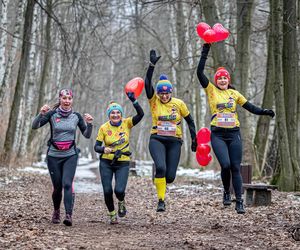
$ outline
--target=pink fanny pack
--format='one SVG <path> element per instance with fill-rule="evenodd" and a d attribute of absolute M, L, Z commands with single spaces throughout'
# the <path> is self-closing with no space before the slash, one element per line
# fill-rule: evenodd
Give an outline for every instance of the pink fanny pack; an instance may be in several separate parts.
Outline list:
<path fill-rule="evenodd" d="M 74 141 L 55 141 L 57 142 L 53 142 L 54 147 L 58 149 L 59 150 L 68 150 L 74 145 Z"/>

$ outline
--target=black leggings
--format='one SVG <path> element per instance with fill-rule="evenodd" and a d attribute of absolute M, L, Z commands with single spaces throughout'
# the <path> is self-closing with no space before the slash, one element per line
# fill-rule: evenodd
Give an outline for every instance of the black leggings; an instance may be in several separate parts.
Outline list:
<path fill-rule="evenodd" d="M 102 184 L 104 193 L 105 203 L 109 211 L 110 212 L 114 211 L 113 191 L 112 184 L 113 174 L 115 174 L 115 186 L 114 191 L 116 196 L 119 201 L 123 201 L 125 196 L 125 191 L 128 179 L 129 171 L 129 163 L 127 164 L 122 163 L 118 165 L 114 164 L 116 165 L 111 166 L 109 161 L 101 160 L 100 161 L 100 167 L 99 165 L 101 180 Z"/>
<path fill-rule="evenodd" d="M 179 138 L 162 136 L 155 135 L 151 135 L 149 143 L 149 148 L 151 156 L 155 164 L 156 169 L 155 178 L 161 178 L 166 177 L 166 182 L 171 183 L 175 180 L 177 168 L 179 163 L 181 152 L 182 141 Z"/>
<path fill-rule="evenodd" d="M 53 186 L 53 190 L 52 197 L 55 210 L 59 209 L 61 204 L 62 196 L 62 189 L 64 189 L 64 203 L 66 214 L 72 215 L 74 202 L 74 194 L 72 188 L 73 181 L 77 165 L 78 154 L 76 154 L 71 156 L 63 158 L 54 157 L 50 156 L 47 156 L 47 160 L 48 168 L 51 178 Z"/>
<path fill-rule="evenodd" d="M 230 129 L 216 128 L 212 128 L 211 141 L 212 147 L 217 158 L 221 166 L 221 176 L 225 192 L 229 192 L 230 186 L 230 179 L 232 176 L 232 183 L 234 188 L 236 199 L 241 199 L 242 187 L 242 178 L 240 172 L 240 166 L 242 158 L 242 143 L 239 128 Z"/>

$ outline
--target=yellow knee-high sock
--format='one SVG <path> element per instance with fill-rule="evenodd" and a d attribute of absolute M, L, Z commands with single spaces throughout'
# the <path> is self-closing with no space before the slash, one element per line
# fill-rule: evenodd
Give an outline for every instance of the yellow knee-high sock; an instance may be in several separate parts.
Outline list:
<path fill-rule="evenodd" d="M 165 199 L 166 187 L 166 178 L 164 177 L 162 178 L 155 178 L 154 181 L 154 185 L 155 183 L 157 193 L 158 199 L 164 200 Z"/>

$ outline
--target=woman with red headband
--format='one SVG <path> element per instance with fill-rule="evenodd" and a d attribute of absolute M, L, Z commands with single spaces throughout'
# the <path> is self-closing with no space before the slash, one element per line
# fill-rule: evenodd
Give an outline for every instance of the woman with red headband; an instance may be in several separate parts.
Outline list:
<path fill-rule="evenodd" d="M 52 195 L 54 210 L 52 217 L 52 223 L 56 224 L 60 223 L 60 206 L 62 198 L 62 189 L 64 193 L 65 218 L 63 222 L 66 226 L 72 226 L 72 215 L 74 203 L 74 193 L 72 189 L 72 185 L 77 165 L 78 155 L 78 151 L 75 144 L 76 131 L 77 125 L 85 138 L 90 138 L 92 131 L 92 125 L 93 117 L 88 114 L 84 114 L 84 118 L 78 113 L 73 111 L 73 94 L 71 89 L 62 89 L 59 93 L 59 103 L 51 110 L 48 105 L 44 105 L 41 109 L 39 114 L 35 118 L 32 124 L 32 129 L 37 129 L 48 123 L 50 124 L 51 136 L 48 142 L 47 163 L 53 186 L 53 191 Z"/>
<path fill-rule="evenodd" d="M 165 75 L 161 75 L 156 87 L 156 94 L 151 82 L 155 65 L 160 58 L 160 56 L 156 56 L 155 50 L 150 50 L 150 63 L 146 74 L 145 85 L 146 94 L 149 102 L 152 119 L 152 123 L 151 134 L 149 144 L 149 150 L 155 164 L 155 172 L 154 185 L 155 183 L 158 199 L 157 212 L 162 212 L 166 210 L 165 203 L 166 183 L 172 183 L 176 177 L 176 173 L 180 158 L 182 142 L 182 119 L 184 118 L 188 125 L 190 132 L 192 144 L 191 145 L 191 150 L 195 153 L 197 146 L 195 124 L 186 104 L 181 100 L 172 96 L 173 87 L 171 83 Z"/>
<path fill-rule="evenodd" d="M 236 198 L 236 203 L 235 210 L 240 214 L 245 214 L 242 197 L 242 180 L 240 172 L 240 166 L 242 158 L 242 143 L 240 133 L 238 116 L 236 110 L 238 104 L 250 112 L 257 115 L 267 115 L 273 118 L 276 114 L 270 109 L 262 109 L 250 103 L 244 96 L 234 89 L 230 82 L 231 78 L 229 73 L 226 69 L 222 67 L 217 70 L 214 77 L 214 84 L 211 83 L 203 73 L 208 53 L 211 45 L 206 43 L 203 47 L 197 70 L 197 75 L 201 85 L 205 90 L 212 115 L 211 120 L 211 141 L 212 147 L 221 167 L 221 176 L 224 189 L 223 198 L 223 202 L 224 206 L 231 206 L 230 185 L 230 177 L 232 180 Z"/>

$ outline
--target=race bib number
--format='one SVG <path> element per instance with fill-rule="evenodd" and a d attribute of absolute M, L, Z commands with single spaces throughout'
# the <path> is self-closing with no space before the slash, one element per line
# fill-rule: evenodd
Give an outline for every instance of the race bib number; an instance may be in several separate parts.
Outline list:
<path fill-rule="evenodd" d="M 169 136 L 176 136 L 176 124 L 173 123 L 168 121 L 158 121 L 157 126 L 157 133 L 158 135 Z"/>
<path fill-rule="evenodd" d="M 231 128 L 236 126 L 236 122 L 235 115 L 234 113 L 218 113 L 216 118 L 217 120 L 216 126 L 217 125 L 219 127 Z"/>

